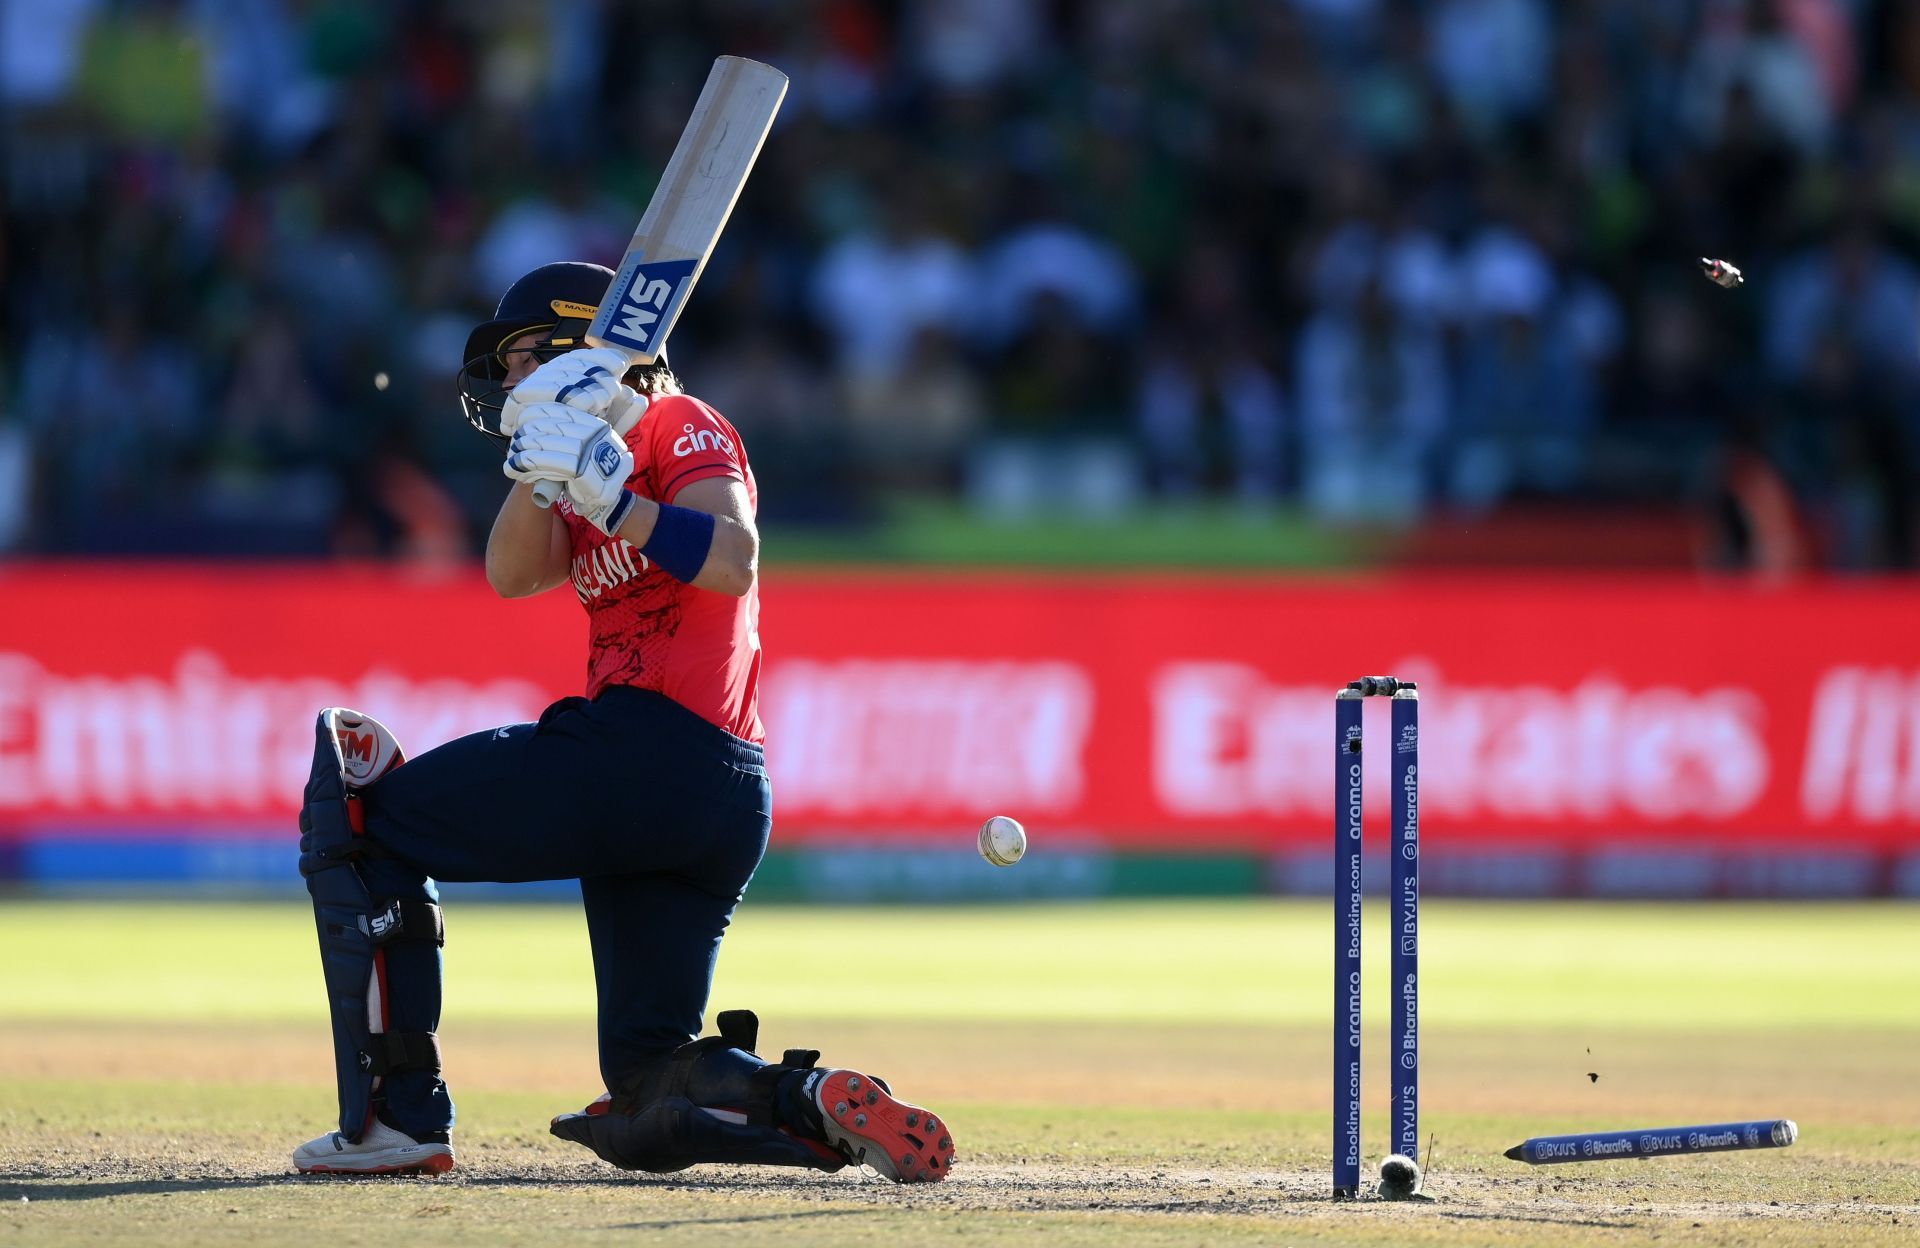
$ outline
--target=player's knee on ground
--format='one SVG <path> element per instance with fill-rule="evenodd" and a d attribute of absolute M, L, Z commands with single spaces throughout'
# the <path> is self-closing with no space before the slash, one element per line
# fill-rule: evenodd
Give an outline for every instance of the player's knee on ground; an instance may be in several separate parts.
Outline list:
<path fill-rule="evenodd" d="M 749 1011 L 727 1011 L 718 1016 L 720 1035 L 696 1040 L 659 1058 L 621 1080 L 606 1111 L 560 1115 L 549 1126 L 553 1135 L 584 1145 L 610 1163 L 625 1169 L 664 1173 L 703 1163 L 759 1164 L 837 1171 L 846 1163 L 822 1138 L 817 1122 L 807 1122 L 804 1101 L 796 1093 L 797 1085 L 818 1061 L 817 1050 L 788 1050 L 780 1063 L 769 1063 L 752 1052 L 757 1039 L 757 1018 Z"/>

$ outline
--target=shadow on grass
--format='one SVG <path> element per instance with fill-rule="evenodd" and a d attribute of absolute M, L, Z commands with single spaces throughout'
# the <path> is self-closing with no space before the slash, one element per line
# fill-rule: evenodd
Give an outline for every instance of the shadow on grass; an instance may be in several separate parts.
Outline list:
<path fill-rule="evenodd" d="M 29 1171 L 0 1172 L 0 1202 L 80 1201 L 124 1197 L 249 1190 L 261 1188 L 327 1185 L 418 1185 L 421 1192 L 479 1189 L 553 1188 L 609 1188 L 733 1192 L 752 1187 L 769 1196 L 792 1195 L 796 1184 L 750 1180 L 736 1183 L 691 1182 L 673 1177 L 612 1172 L 579 1174 L 459 1174 L 440 1176 L 417 1174 L 360 1175 L 339 1173 L 306 1175 L 293 1173 L 243 1175 L 93 1178 L 50 1175 Z"/>
<path fill-rule="evenodd" d="M 1558 1217 L 1534 1214 L 1514 1214 L 1490 1212 L 1472 1212 L 1452 1210 L 1437 1210 L 1437 1216 L 1451 1219 L 1477 1221 L 1526 1222 L 1570 1227 L 1574 1226 L 1617 1229 L 1633 1229 L 1641 1224 L 1631 1222 L 1613 1221 L 1595 1217 Z"/>
<path fill-rule="evenodd" d="M 612 1224 L 602 1229 L 617 1230 L 666 1230 L 699 1225 L 723 1226 L 733 1224 L 792 1222 L 803 1220 L 838 1217 L 880 1215 L 888 1211 L 871 1208 L 823 1208 L 776 1213 L 702 1217 L 666 1218 L 636 1222 Z"/>
<path fill-rule="evenodd" d="M 79 1201 L 130 1196 L 161 1195 L 192 1192 L 236 1191 L 284 1185 L 305 1181 L 304 1176 L 280 1175 L 122 1179 L 106 1181 L 72 1180 L 14 1173 L 0 1173 L 0 1202 L 15 1202 L 24 1197 L 30 1202 Z"/>

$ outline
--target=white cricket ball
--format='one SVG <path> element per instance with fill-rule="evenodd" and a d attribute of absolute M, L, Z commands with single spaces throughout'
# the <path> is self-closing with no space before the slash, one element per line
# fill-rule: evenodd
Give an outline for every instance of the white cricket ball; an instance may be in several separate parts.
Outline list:
<path fill-rule="evenodd" d="M 983 823 L 978 834 L 978 849 L 981 856 L 991 864 L 1002 867 L 1012 866 L 1022 858 L 1027 849 L 1027 836 L 1019 821 L 1006 816 L 993 816 Z"/>
<path fill-rule="evenodd" d="M 381 371 L 374 374 L 373 383 L 377 391 L 384 391 L 389 387 L 389 378 L 387 372 Z"/>

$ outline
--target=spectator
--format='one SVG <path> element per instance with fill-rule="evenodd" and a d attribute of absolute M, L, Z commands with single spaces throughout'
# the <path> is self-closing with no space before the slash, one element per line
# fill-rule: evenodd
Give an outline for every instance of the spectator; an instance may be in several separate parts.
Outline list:
<path fill-rule="evenodd" d="M 1303 450 L 1303 494 L 1308 507 L 1320 518 L 1338 522 L 1410 522 L 1418 518 L 1427 500 L 1432 455 L 1447 418 L 1447 372 L 1438 332 L 1396 313 L 1377 279 L 1366 281 L 1351 309 L 1330 307 L 1317 314 L 1300 336 L 1297 365 Z"/>
<path fill-rule="evenodd" d="M 857 478 L 884 488 L 949 491 L 958 483 L 964 451 L 987 427 L 990 401 L 984 387 L 951 335 L 930 325 L 917 332 L 902 368 L 893 373 L 848 377 L 844 396 L 847 440 Z"/>
<path fill-rule="evenodd" d="M 1279 381 L 1258 350 L 1259 335 L 1242 279 L 1230 253 L 1216 246 L 1199 251 L 1181 279 L 1181 288 L 1156 349 L 1145 362 L 1136 402 L 1148 473 L 1170 497 L 1189 497 L 1228 483 L 1242 502 L 1261 507 L 1277 501 L 1286 482 L 1284 408 Z"/>
<path fill-rule="evenodd" d="M 1810 377 L 1815 347 L 1828 335 L 1837 335 L 1890 385 L 1911 396 L 1920 359 L 1920 270 L 1893 251 L 1871 223 L 1856 219 L 1829 243 L 1792 256 L 1781 264 L 1767 301 L 1766 360 L 1774 375 L 1789 383 L 1803 383 Z"/>
<path fill-rule="evenodd" d="M 12 3 L 0 5 L 0 107 L 13 110 L 56 105 L 71 93 L 81 64 L 83 45 L 102 0 L 44 0 L 32 4 Z"/>
<path fill-rule="evenodd" d="M 1453 501 L 1485 510 L 1518 489 L 1562 494 L 1579 480 L 1584 439 L 1596 411 L 1595 383 L 1589 360 L 1576 350 L 1559 281 L 1541 250 L 1518 232 L 1500 225 L 1483 228 L 1461 261 L 1471 319 L 1462 354 L 1458 410 L 1448 488 Z"/>
<path fill-rule="evenodd" d="M 137 514 L 168 505 L 183 483 L 174 477 L 188 448 L 204 431 L 207 405 L 197 360 L 180 339 L 154 333 L 140 310 L 125 301 L 108 304 L 99 331 L 85 336 L 50 330 L 35 336 L 24 351 L 19 408 L 38 436 L 42 471 L 57 448 L 86 446 L 90 488 L 83 494 L 54 491 L 41 496 L 49 520 L 66 532 L 47 535 L 54 541 L 95 540 L 116 511 Z"/>
<path fill-rule="evenodd" d="M 1498 127 L 1530 117 L 1544 104 L 1552 66 L 1551 33 L 1547 12 L 1539 0 L 1439 0 L 1429 17 L 1429 37 L 1435 73 L 1461 113 L 1480 127 Z"/>
<path fill-rule="evenodd" d="M 1781 0 L 1744 0 L 1730 4 L 1720 0 L 1709 5 L 1704 34 L 1690 72 L 1687 103 L 1690 121 L 1699 144 L 1710 147 L 1718 142 L 1732 94 L 1745 91 L 1764 124 L 1806 154 L 1818 153 L 1826 144 L 1835 94 L 1826 90 L 1813 49 L 1783 16 Z M 1835 81 L 1844 71 L 1835 65 L 1829 72 L 1829 82 Z"/>
<path fill-rule="evenodd" d="M 989 346 L 999 348 L 1028 330 L 1028 318 L 1048 303 L 1048 297 L 1059 300 L 1059 309 L 1093 334 L 1117 333 L 1136 310 L 1135 279 L 1127 260 L 1115 247 L 1082 228 L 1067 222 L 1037 189 L 1019 195 L 1030 218 L 988 246 L 981 261 L 980 294 L 972 305 L 978 319 L 972 330 Z"/>
<path fill-rule="evenodd" d="M 813 306 L 833 340 L 835 357 L 843 377 L 889 379 L 905 366 L 916 334 L 929 328 L 957 335 L 964 329 L 979 286 L 970 257 L 935 227 L 908 188 L 887 188 L 878 195 L 876 225 L 845 235 L 824 253 L 813 281 Z"/>
<path fill-rule="evenodd" d="M 27 539 L 35 491 L 32 476 L 32 445 L 25 425 L 0 400 L 0 554 L 18 549 Z"/>

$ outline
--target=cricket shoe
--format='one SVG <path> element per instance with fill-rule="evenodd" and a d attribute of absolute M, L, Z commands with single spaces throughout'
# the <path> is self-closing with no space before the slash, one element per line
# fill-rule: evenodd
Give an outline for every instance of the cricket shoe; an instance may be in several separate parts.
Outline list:
<path fill-rule="evenodd" d="M 946 1126 L 930 1111 L 895 1099 L 883 1082 L 850 1069 L 827 1070 L 812 1084 L 811 1095 L 821 1117 L 826 1138 L 849 1162 L 870 1167 L 885 1177 L 900 1183 L 944 1181 L 951 1169 L 954 1153 L 952 1138 Z"/>
<path fill-rule="evenodd" d="M 579 1111 L 559 1114 L 550 1118 L 549 1131 L 557 1137 L 582 1144 L 618 1166 L 624 1162 L 600 1152 L 596 1145 L 592 1122 L 613 1113 L 611 1093 L 604 1093 Z M 780 1132 L 818 1158 L 817 1168 L 831 1172 L 843 1167 L 846 1159 L 837 1148 L 787 1127 L 781 1127 Z M 749 1120 L 747 1114 L 738 1110 L 703 1106 L 697 1108 L 703 1113 L 727 1123 L 744 1126 Z"/>
<path fill-rule="evenodd" d="M 376 1174 L 426 1173 L 442 1174 L 452 1170 L 455 1160 L 449 1141 L 417 1140 L 375 1118 L 359 1142 L 348 1141 L 339 1131 L 323 1135 L 297 1148 L 292 1158 L 295 1169 L 302 1173 L 371 1175 Z"/>
<path fill-rule="evenodd" d="M 550 1119 L 550 1130 L 555 1130 L 568 1121 L 602 1116 L 611 1112 L 611 1093 L 603 1093 L 578 1112 L 572 1112 L 555 1115 Z"/>

